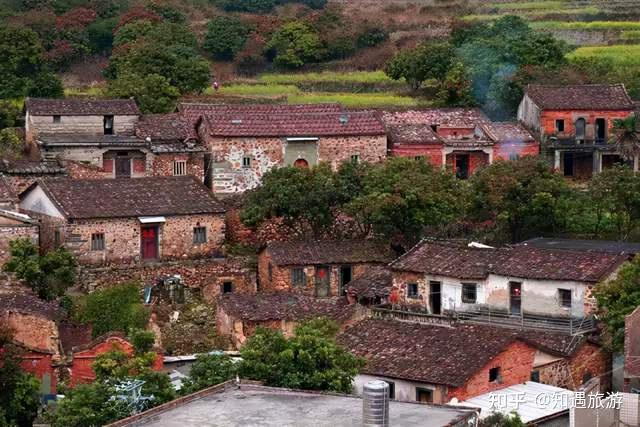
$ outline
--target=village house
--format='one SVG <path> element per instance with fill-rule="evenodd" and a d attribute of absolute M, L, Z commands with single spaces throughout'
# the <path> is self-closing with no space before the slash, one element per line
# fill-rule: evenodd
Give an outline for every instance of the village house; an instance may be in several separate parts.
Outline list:
<path fill-rule="evenodd" d="M 39 243 L 39 228 L 37 222 L 33 220 L 28 216 L 18 212 L 19 203 L 19 199 L 7 180 L 4 175 L 0 174 L 0 267 L 5 264 L 10 255 L 10 244 L 13 240 L 26 238 L 33 242 L 37 247 Z"/>
<path fill-rule="evenodd" d="M 229 337 L 234 347 L 239 348 L 255 331 L 258 326 L 282 331 L 285 336 L 292 336 L 296 326 L 304 321 L 322 317 L 335 321 L 341 325 L 353 319 L 356 313 L 356 307 L 350 304 L 343 298 L 335 298 L 317 299 L 313 297 L 286 292 L 278 292 L 249 295 L 226 293 L 218 297 L 216 319 L 218 335 Z"/>
<path fill-rule="evenodd" d="M 286 166 L 308 167 L 323 162 L 329 163 L 334 169 L 341 163 L 348 161 L 380 162 L 387 157 L 387 140 L 385 130 L 374 112 L 345 111 L 338 104 L 320 105 L 223 105 L 182 103 L 178 107 L 181 114 L 197 126 L 199 137 L 211 156 L 211 168 L 204 181 L 217 193 L 229 193 L 240 192 L 256 187 L 265 173 L 275 167 Z"/>
<path fill-rule="evenodd" d="M 66 175 L 66 169 L 56 160 L 43 160 L 45 161 L 26 159 L 0 159 L 0 172 L 4 177 L 5 181 L 17 196 L 21 193 L 37 180 L 45 178 L 61 177 Z"/>
<path fill-rule="evenodd" d="M 368 318 L 348 327 L 337 337 L 337 342 L 353 353 L 366 359 L 367 365 L 356 378 L 354 386 L 356 393 L 362 393 L 363 384 L 374 379 L 382 380 L 390 384 L 390 399 L 445 404 L 453 400 L 460 401 L 531 380 L 556 386 L 566 386 L 574 390 L 594 376 L 605 376 L 610 369 L 610 357 L 594 344 L 589 343 L 586 339 L 574 340 L 572 336 L 541 331 L 527 331 L 487 325 L 461 323 L 412 322 L 405 317 L 401 320 Z"/>
<path fill-rule="evenodd" d="M 39 180 L 21 194 L 20 209 L 40 220 L 41 249 L 46 250 L 61 245 L 69 249 L 81 264 L 135 263 L 161 260 L 209 257 L 221 253 L 224 236 L 224 209 L 209 190 L 191 176 L 153 177 L 135 179 L 85 180 L 64 178 Z"/>
<path fill-rule="evenodd" d="M 371 267 L 361 275 L 351 281 L 346 285 L 347 289 L 347 297 L 350 303 L 358 303 L 365 306 L 386 304 L 390 302 L 393 288 L 393 275 L 391 270 L 385 265 Z"/>
<path fill-rule="evenodd" d="M 473 174 L 479 167 L 490 164 L 499 159 L 510 160 L 529 155 L 537 155 L 539 151 L 539 144 L 527 130 L 516 122 L 491 122 L 481 110 L 473 108 L 443 108 L 416 111 L 388 112 L 382 114 L 382 119 L 388 133 L 390 155 L 411 158 L 428 162 L 435 167 L 441 167 L 455 173 L 457 177 L 464 179 Z"/>
<path fill-rule="evenodd" d="M 286 290 L 318 297 L 342 296 L 346 295 L 346 285 L 372 267 L 386 264 L 395 258 L 389 245 L 379 241 L 363 239 L 359 240 L 339 240 L 276 242 L 269 243 L 258 255 L 258 278 L 260 291 L 269 292 Z"/>
<path fill-rule="evenodd" d="M 604 169 L 625 161 L 617 152 L 614 145 L 610 144 L 614 120 L 627 118 L 634 111 L 634 105 L 623 84 L 593 84 L 589 85 L 567 85 L 563 86 L 541 85 L 528 85 L 518 110 L 517 119 L 538 136 L 554 160 L 554 167 L 568 177 L 583 179 L 588 178 Z M 638 171 L 638 158 L 633 160 L 633 169 Z"/>
<path fill-rule="evenodd" d="M 568 328 L 577 326 L 568 319 L 582 319 L 595 311 L 595 299 L 592 295 L 592 289 L 598 283 L 606 280 L 615 274 L 620 265 L 630 258 L 628 254 L 538 248 L 524 244 L 506 248 L 474 247 L 455 243 L 424 240 L 390 264 L 393 274 L 393 283 L 404 303 L 420 306 L 433 314 L 443 314 L 449 312 L 460 314 L 480 314 L 488 311 L 497 318 L 501 315 L 508 319 L 531 316 L 532 320 L 537 316 L 566 319 Z"/>
<path fill-rule="evenodd" d="M 625 317 L 624 338 L 624 361 L 623 388 L 625 392 L 640 391 L 640 307 L 637 307 L 634 311 Z"/>

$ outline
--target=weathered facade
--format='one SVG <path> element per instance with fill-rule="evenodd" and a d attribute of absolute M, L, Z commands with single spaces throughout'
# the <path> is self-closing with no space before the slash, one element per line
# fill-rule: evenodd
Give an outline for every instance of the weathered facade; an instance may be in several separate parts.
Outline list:
<path fill-rule="evenodd" d="M 288 291 L 319 297 L 345 296 L 347 284 L 367 271 L 371 267 L 385 264 L 394 258 L 391 249 L 383 243 L 371 240 L 330 240 L 320 241 L 272 242 L 258 255 L 259 290 L 267 292 Z"/>
<path fill-rule="evenodd" d="M 0 209 L 0 267 L 9 259 L 10 253 L 10 243 L 15 240 L 20 239 L 29 239 L 37 248 L 39 245 L 39 227 L 36 221 L 26 215 L 17 212 Z"/>
<path fill-rule="evenodd" d="M 624 342 L 624 392 L 630 392 L 632 388 L 640 388 L 640 306 L 630 314 L 625 317 Z"/>
<path fill-rule="evenodd" d="M 518 120 L 538 135 L 553 159 L 555 168 L 566 176 L 580 179 L 589 177 L 612 165 L 626 162 L 611 143 L 614 120 L 627 118 L 634 111 L 634 105 L 622 84 L 607 85 L 603 84 L 589 85 L 548 86 L 544 85 L 529 85 L 518 109 Z M 638 170 L 638 160 L 634 159 L 633 164 L 634 169 Z"/>
<path fill-rule="evenodd" d="M 81 264 L 133 263 L 148 261 L 206 257 L 221 253 L 224 236 L 224 209 L 209 191 L 193 177 L 157 177 L 115 180 L 83 180 L 65 179 L 45 180 L 35 184 L 21 195 L 21 208 L 40 220 L 43 249 L 49 249 L 53 245 L 63 245 L 73 253 Z"/>

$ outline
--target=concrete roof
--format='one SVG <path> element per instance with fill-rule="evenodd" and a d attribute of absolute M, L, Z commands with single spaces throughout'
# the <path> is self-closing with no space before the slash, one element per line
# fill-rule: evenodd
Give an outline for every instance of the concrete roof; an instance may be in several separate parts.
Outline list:
<path fill-rule="evenodd" d="M 363 406 L 361 399 L 354 396 L 325 394 L 290 390 L 252 385 L 228 386 L 182 404 L 167 403 L 165 411 L 150 410 L 148 416 L 144 413 L 131 417 L 131 421 L 124 420 L 114 423 L 115 426 L 148 426 L 167 427 L 214 426 L 218 427 L 233 426 L 329 426 L 334 427 L 361 426 Z M 407 427 L 428 425 L 432 427 L 447 426 L 474 416 L 475 412 L 466 408 L 408 403 L 392 401 L 390 405 L 390 425 Z"/>

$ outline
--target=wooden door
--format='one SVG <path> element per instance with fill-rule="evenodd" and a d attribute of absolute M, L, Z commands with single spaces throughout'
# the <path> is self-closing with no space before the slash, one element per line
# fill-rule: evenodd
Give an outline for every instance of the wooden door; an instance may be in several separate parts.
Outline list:
<path fill-rule="evenodd" d="M 521 315 L 521 298 L 522 284 L 518 282 L 509 282 L 510 294 L 510 311 L 512 315 Z"/>
<path fill-rule="evenodd" d="M 149 259 L 158 259 L 158 226 L 148 226 L 146 227 L 142 227 L 141 232 L 141 251 L 142 259 L 148 260 Z"/>
<path fill-rule="evenodd" d="M 131 159 L 128 157 L 119 157 L 119 156 L 115 158 L 115 174 L 116 178 L 127 178 L 131 177 Z"/>
<path fill-rule="evenodd" d="M 328 266 L 317 266 L 315 272 L 315 277 L 316 297 L 326 297 L 330 296 L 330 270 Z"/>
<path fill-rule="evenodd" d="M 430 305 L 431 313 L 437 315 L 441 314 L 441 307 L 442 303 L 441 294 L 441 282 L 431 281 L 429 285 L 430 286 L 429 297 L 429 301 Z"/>

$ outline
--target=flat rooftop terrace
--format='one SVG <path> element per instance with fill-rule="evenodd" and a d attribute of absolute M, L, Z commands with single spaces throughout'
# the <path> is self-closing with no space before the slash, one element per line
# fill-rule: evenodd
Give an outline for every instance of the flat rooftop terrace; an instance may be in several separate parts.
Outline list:
<path fill-rule="evenodd" d="M 178 427 L 199 426 L 329 426 L 335 427 L 350 426 L 362 426 L 363 403 L 361 398 L 355 396 L 337 395 L 298 391 L 252 385 L 236 385 L 227 382 L 226 385 L 208 393 L 200 392 L 198 397 L 185 402 L 174 401 L 127 419 L 116 422 L 112 426 Z M 466 425 L 466 420 L 475 418 L 476 413 L 473 409 L 444 406 L 391 401 L 390 406 L 390 426 L 428 426 L 432 427 Z"/>

